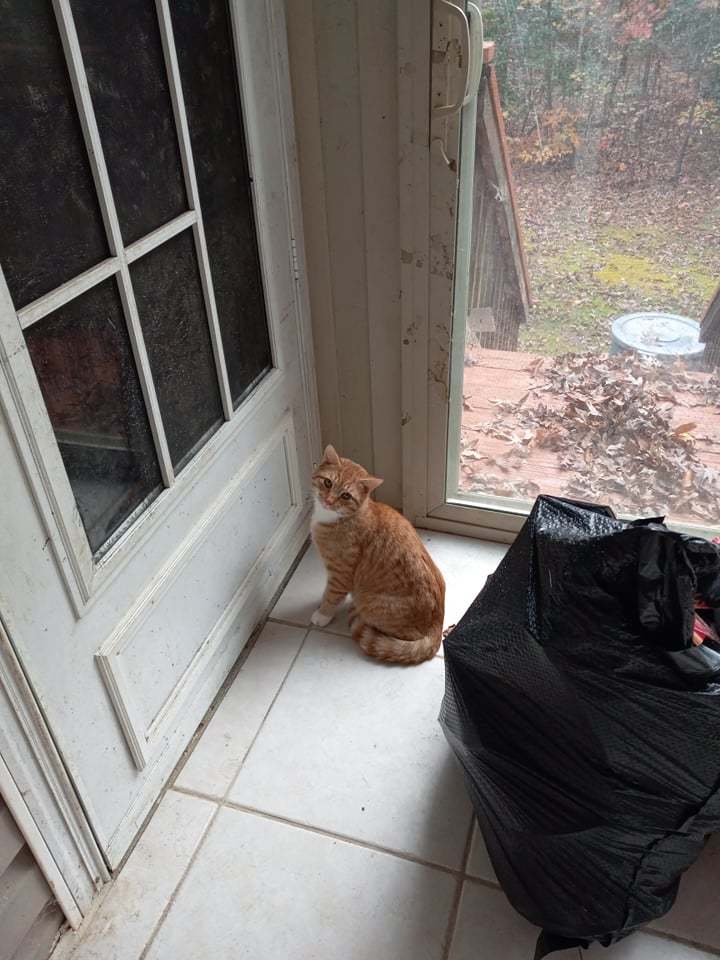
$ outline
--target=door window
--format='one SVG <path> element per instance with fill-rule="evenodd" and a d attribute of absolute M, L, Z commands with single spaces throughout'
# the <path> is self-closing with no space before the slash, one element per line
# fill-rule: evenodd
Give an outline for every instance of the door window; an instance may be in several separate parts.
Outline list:
<path fill-rule="evenodd" d="M 270 369 L 272 362 L 230 17 L 226 0 L 209 0 L 169 5 L 137 0 L 121 4 L 83 0 L 53 6 L 46 0 L 7 0 L 0 12 L 0 30 L 3 67 L 0 76 L 0 208 L 3 212 L 0 261 L 92 553 L 100 557 L 188 463 Z"/>

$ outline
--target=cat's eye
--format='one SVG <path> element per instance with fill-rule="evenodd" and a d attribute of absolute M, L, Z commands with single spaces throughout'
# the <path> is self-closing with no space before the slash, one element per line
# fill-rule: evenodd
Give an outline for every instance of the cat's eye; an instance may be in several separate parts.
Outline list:
<path fill-rule="evenodd" d="M 326 488 L 330 488 L 332 485 L 332 481 L 328 478 L 323 478 L 323 481 Z"/>
<path fill-rule="evenodd" d="M 341 499 L 347 500 L 351 500 L 351 495 L 347 492 L 343 492 L 341 495 Z"/>

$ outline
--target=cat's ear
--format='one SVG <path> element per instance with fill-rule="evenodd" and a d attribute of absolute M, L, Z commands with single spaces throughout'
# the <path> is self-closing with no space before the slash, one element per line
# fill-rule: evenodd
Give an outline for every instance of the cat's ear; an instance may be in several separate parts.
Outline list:
<path fill-rule="evenodd" d="M 383 479 L 371 476 L 369 476 L 360 480 L 359 484 L 366 489 L 369 494 L 383 483 Z"/>
<path fill-rule="evenodd" d="M 340 458 L 335 449 L 332 445 L 327 445 L 324 451 L 323 458 L 323 462 L 336 466 L 340 465 Z"/>

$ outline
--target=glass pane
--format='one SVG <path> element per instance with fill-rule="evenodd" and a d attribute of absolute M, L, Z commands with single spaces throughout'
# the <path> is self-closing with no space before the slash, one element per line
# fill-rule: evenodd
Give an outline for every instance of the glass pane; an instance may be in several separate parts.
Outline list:
<path fill-rule="evenodd" d="M 26 332 L 27 344 L 91 548 L 95 554 L 140 506 L 156 496 L 161 491 L 161 478 L 115 280 L 107 280 L 34 324 Z"/>
<path fill-rule="evenodd" d="M 130 269 L 141 322 L 173 465 L 178 472 L 224 420 L 192 233 L 188 229 L 138 260 Z"/>
<path fill-rule="evenodd" d="M 131 243 L 185 211 L 187 206 L 180 156 L 158 24 L 153 0 L 72 0 L 73 11 L 124 241 Z"/>
<path fill-rule="evenodd" d="M 665 515 L 675 522 L 715 529 L 720 523 L 720 409 L 717 404 L 720 333 L 720 296 L 710 305 L 720 279 L 720 208 L 717 158 L 720 154 L 720 7 L 703 3 L 622 3 L 602 17 L 590 1 L 488 0 L 482 4 L 486 39 L 495 40 L 495 60 L 486 66 L 477 99 L 463 111 L 460 184 L 454 356 L 448 493 L 485 506 L 525 510 L 539 492 L 608 504 L 622 515 Z"/>
<path fill-rule="evenodd" d="M 1 0 L 0 5 L 0 215 L 0 261 L 16 308 L 22 307 L 108 256 L 105 234 L 55 19 L 49 0 Z"/>
<path fill-rule="evenodd" d="M 225 0 L 185 0 L 172 6 L 172 16 L 210 262 L 231 390 L 236 406 L 263 372 L 271 368 L 271 356 L 250 188 L 250 181 L 227 5 Z"/>

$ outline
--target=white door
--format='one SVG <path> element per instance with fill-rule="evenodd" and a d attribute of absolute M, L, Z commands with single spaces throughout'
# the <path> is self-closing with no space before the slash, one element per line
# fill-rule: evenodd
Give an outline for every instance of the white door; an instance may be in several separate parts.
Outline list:
<path fill-rule="evenodd" d="M 282 3 L 277 0 L 52 0 L 7 0 L 0 11 L 2 74 L 0 116 L 0 454 L 2 494 L 0 501 L 0 613 L 105 856 L 111 866 L 117 866 L 206 709 L 264 611 L 307 534 L 308 480 L 318 441 L 310 336 L 299 262 L 298 209 Z"/>

